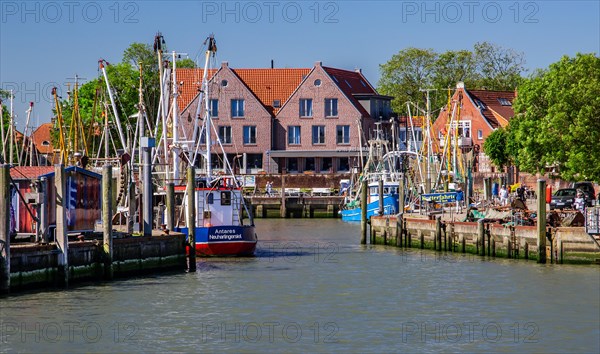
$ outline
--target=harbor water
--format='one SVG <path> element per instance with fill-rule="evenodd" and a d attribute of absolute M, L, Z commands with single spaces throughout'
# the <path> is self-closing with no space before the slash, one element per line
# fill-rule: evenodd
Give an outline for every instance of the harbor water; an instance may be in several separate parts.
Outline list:
<path fill-rule="evenodd" d="M 359 245 L 360 225 L 333 219 L 262 219 L 257 222 L 258 244 L 256 258 L 235 258 L 199 259 L 196 273 L 172 273 L 77 286 L 70 289 L 13 294 L 0 300 L 0 352 L 7 352 L 264 352 L 493 352 L 600 353 L 600 268 L 596 266 L 540 265 L 531 261 L 484 258 L 470 254 L 442 253 L 416 249 L 403 250 L 395 247 Z"/>

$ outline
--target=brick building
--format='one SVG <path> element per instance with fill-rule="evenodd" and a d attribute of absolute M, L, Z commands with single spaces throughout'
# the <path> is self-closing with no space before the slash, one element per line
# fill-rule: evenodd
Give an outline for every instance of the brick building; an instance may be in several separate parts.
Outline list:
<path fill-rule="evenodd" d="M 351 71 L 325 67 L 318 61 L 312 68 L 276 69 L 234 69 L 224 62 L 217 71 L 210 72 L 209 94 L 211 114 L 229 161 L 242 173 L 276 173 L 286 171 L 291 173 L 346 172 L 352 167 L 358 165 L 357 160 L 376 121 L 389 119 L 391 113 L 390 102 L 392 97 L 379 95 L 359 70 Z M 184 123 L 182 134 L 190 135 L 190 127 L 196 117 L 198 96 L 198 87 L 202 77 L 202 69 L 177 69 L 177 81 L 181 82 L 178 103 Z M 218 155 L 214 167 L 220 168 Z"/>
<path fill-rule="evenodd" d="M 516 96 L 515 91 L 466 90 L 463 83 L 458 83 L 452 99 L 452 104 L 456 103 L 460 104 L 460 115 L 456 122 L 449 126 L 452 111 L 445 107 L 440 113 L 433 125 L 433 131 L 439 139 L 440 144 L 444 144 L 442 137 L 448 129 L 456 129 L 458 136 L 457 142 L 464 153 L 474 148 L 480 152 L 475 170 L 482 173 L 496 173 L 495 168 L 483 152 L 483 144 L 486 138 L 498 127 L 506 127 L 509 121 L 514 115 L 512 104 Z"/>

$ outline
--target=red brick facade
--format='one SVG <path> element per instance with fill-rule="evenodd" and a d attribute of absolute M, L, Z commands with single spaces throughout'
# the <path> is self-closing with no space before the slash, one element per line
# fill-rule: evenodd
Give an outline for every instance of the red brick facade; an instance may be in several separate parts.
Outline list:
<path fill-rule="evenodd" d="M 231 126 L 232 142 L 224 146 L 231 162 L 232 156 L 240 155 L 239 164 L 246 163 L 246 172 L 260 172 L 276 173 L 285 170 L 291 172 L 345 172 L 357 164 L 356 160 L 360 150 L 366 143 L 365 135 L 373 128 L 374 121 L 363 105 L 365 98 L 390 101 L 391 97 L 379 96 L 359 71 L 349 71 L 323 67 L 319 61 L 312 69 L 231 69 L 225 62 L 210 80 L 210 99 L 218 99 L 218 115 L 213 120 L 214 126 Z M 191 135 L 190 128 L 195 118 L 198 96 L 192 99 L 179 100 L 183 124 L 187 125 L 186 134 Z M 180 69 L 178 73 L 178 81 L 193 80 L 200 81 L 202 69 Z M 244 99 L 244 116 L 236 119 L 231 116 L 231 101 L 235 99 Z M 256 144 L 243 144 L 243 126 L 256 126 Z M 312 100 L 312 114 L 308 117 L 300 117 L 300 102 L 303 98 Z M 300 144 L 288 144 L 289 126 L 300 126 Z M 313 144 L 313 126 L 324 127 L 324 141 Z M 326 99 L 329 106 L 330 114 L 326 117 Z M 182 86 L 190 90 L 190 84 L 185 81 Z M 280 108 L 275 106 L 275 100 L 280 104 Z"/>

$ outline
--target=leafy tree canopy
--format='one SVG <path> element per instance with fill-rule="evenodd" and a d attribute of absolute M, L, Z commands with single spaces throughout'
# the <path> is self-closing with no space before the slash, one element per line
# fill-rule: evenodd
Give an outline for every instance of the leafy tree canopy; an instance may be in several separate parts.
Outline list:
<path fill-rule="evenodd" d="M 459 81 L 464 82 L 467 88 L 476 89 L 501 90 L 514 90 L 521 80 L 521 73 L 525 72 L 524 63 L 524 55 L 511 49 L 506 49 L 494 44 L 484 42 L 475 44 L 474 50 L 447 51 L 439 54 L 432 49 L 409 48 L 402 50 L 396 54 L 387 62 L 380 65 L 381 77 L 379 83 L 379 91 L 383 94 L 393 96 L 392 107 L 397 113 L 406 114 L 406 102 L 410 101 L 424 107 L 424 93 L 420 89 L 436 89 L 431 98 L 431 106 L 433 113 L 447 102 L 448 89 L 453 89 Z"/>
<path fill-rule="evenodd" d="M 550 170 L 565 180 L 587 180 L 600 181 L 600 58 L 595 54 L 578 54 L 573 58 L 566 56 L 546 70 L 538 71 L 519 86 L 518 95 L 514 103 L 515 118 L 511 119 L 509 126 L 509 152 L 522 171 L 534 173 Z"/>

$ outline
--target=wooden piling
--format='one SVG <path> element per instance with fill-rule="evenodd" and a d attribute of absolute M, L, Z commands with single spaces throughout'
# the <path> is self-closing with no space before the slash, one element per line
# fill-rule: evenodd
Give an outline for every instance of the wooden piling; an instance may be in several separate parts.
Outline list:
<path fill-rule="evenodd" d="M 10 290 L 10 218 L 10 165 L 5 164 L 0 167 L 0 208 L 2 215 L 0 218 L 0 294 L 7 294 Z"/>
<path fill-rule="evenodd" d="M 537 233 L 538 263 L 546 263 L 546 202 L 545 198 L 546 192 L 546 181 L 542 179 L 538 179 L 537 188 Z"/>
<path fill-rule="evenodd" d="M 478 222 L 478 240 L 480 241 L 481 251 L 481 256 L 485 256 L 485 224 L 482 222 Z"/>
<path fill-rule="evenodd" d="M 110 165 L 104 165 L 102 175 L 102 202 L 103 248 L 102 248 L 104 268 L 104 277 L 109 280 L 113 278 L 114 272 L 112 261 L 113 255 L 112 224 L 112 166 Z"/>
<path fill-rule="evenodd" d="M 368 185 L 366 180 L 362 180 L 361 193 L 360 199 L 361 203 L 361 244 L 366 244 L 367 234 L 367 191 Z"/>
<path fill-rule="evenodd" d="M 189 255 L 189 259 L 188 272 L 196 272 L 196 245 L 195 240 L 196 220 L 195 189 L 195 172 L 194 168 L 190 166 L 187 170 L 187 219 L 188 237 Z"/>
<path fill-rule="evenodd" d="M 66 215 L 67 202 L 66 185 L 66 178 L 64 166 L 65 165 L 59 164 L 55 166 L 56 207 L 56 243 L 58 250 L 58 284 L 62 286 L 68 286 L 69 280 L 68 245 L 68 241 Z M 104 219 L 103 223 L 111 223 L 111 220 Z"/>
<path fill-rule="evenodd" d="M 281 197 L 280 216 L 282 218 L 286 218 L 287 216 L 286 204 L 285 185 L 285 174 L 286 173 L 282 172 L 281 177 Z"/>
<path fill-rule="evenodd" d="M 401 211 L 396 217 L 396 246 L 398 247 L 402 247 L 402 243 L 403 225 L 403 214 Z"/>
<path fill-rule="evenodd" d="M 434 249 L 440 251 L 441 251 L 442 247 L 441 237 L 442 229 L 441 218 L 437 217 L 439 218 L 436 218 L 435 231 L 435 238 L 437 242 L 437 249 L 434 245 Z M 436 245 L 436 243 L 433 244 Z"/>
<path fill-rule="evenodd" d="M 492 238 L 490 242 L 491 246 L 491 255 L 492 257 L 496 257 L 496 243 L 494 238 Z"/>
<path fill-rule="evenodd" d="M 170 231 L 174 231 L 175 223 L 175 200 L 174 183 L 168 182 L 166 188 L 166 195 L 167 217 L 167 229 Z"/>

